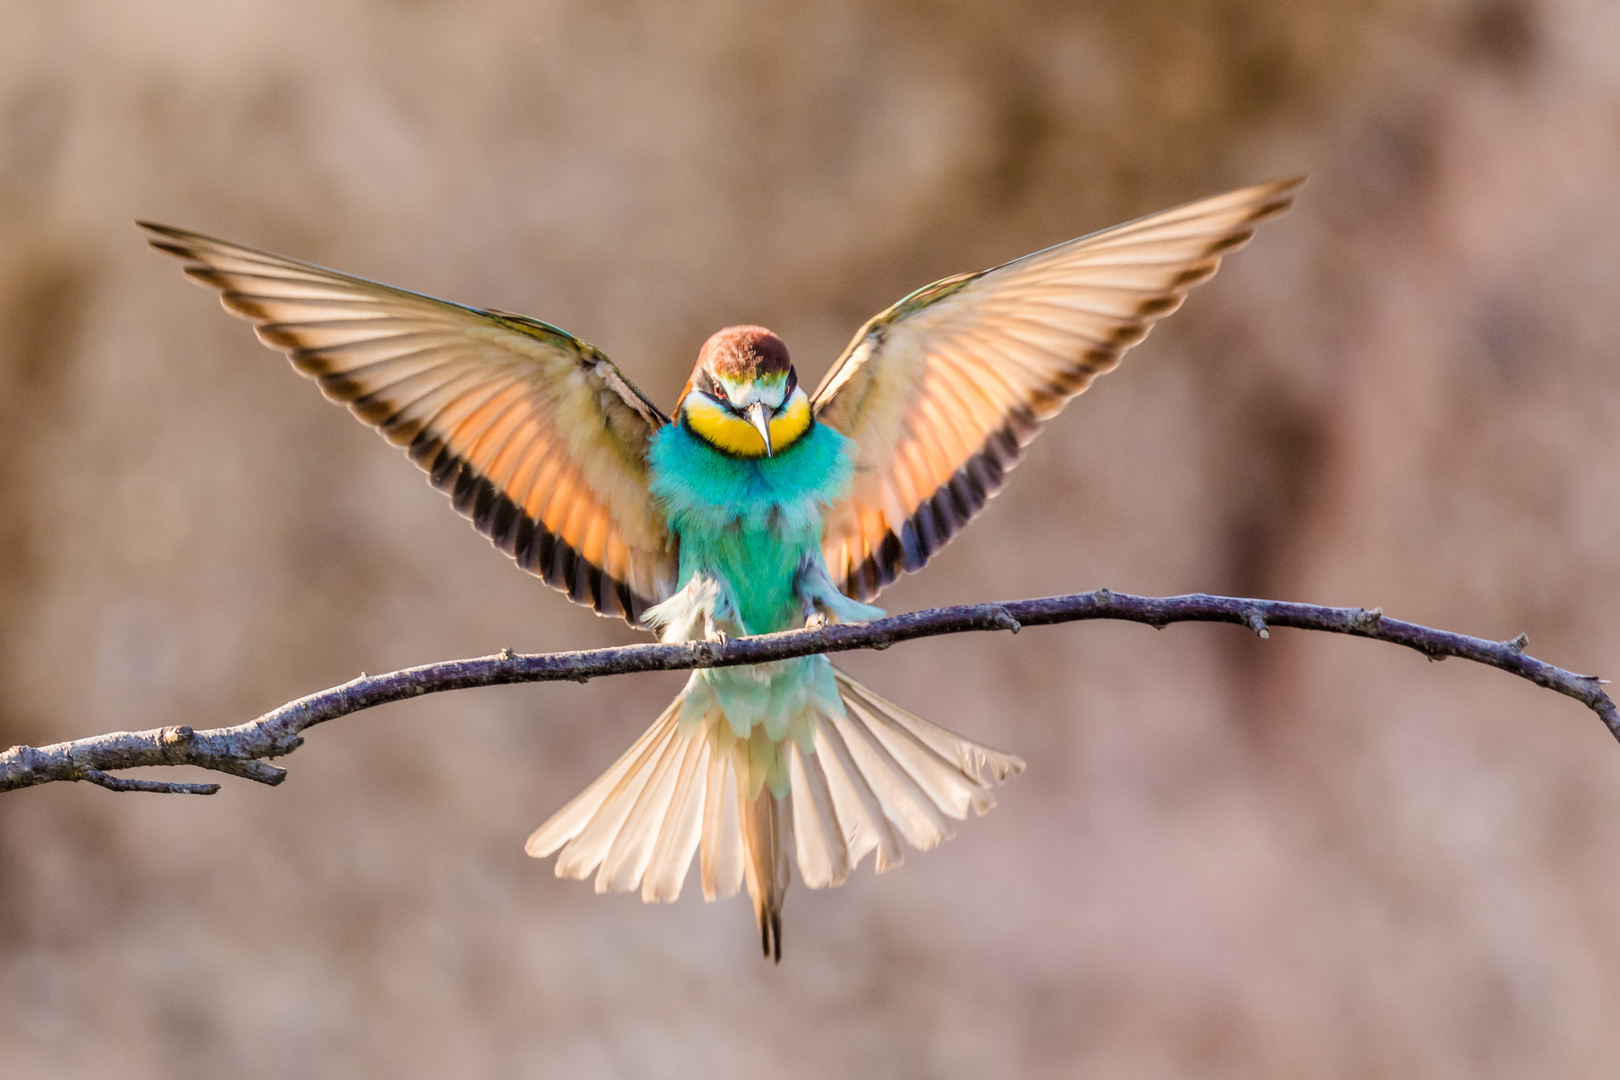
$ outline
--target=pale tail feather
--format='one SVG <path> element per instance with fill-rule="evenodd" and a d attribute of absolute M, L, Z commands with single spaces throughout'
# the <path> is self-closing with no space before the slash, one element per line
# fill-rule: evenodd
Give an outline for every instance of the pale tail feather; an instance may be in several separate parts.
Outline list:
<path fill-rule="evenodd" d="M 848 851 L 847 859 L 851 867 L 856 866 L 868 851 L 876 850 L 875 869 L 879 874 L 900 864 L 903 858 L 899 837 L 863 772 L 857 766 L 846 742 L 833 720 L 818 716 L 816 720 L 816 758 L 824 763 L 824 770 Z"/>
<path fill-rule="evenodd" d="M 585 878 L 595 871 L 597 892 L 640 890 L 648 903 L 676 900 L 695 854 L 700 854 L 700 876 L 705 899 L 725 899 L 747 882 L 767 953 L 780 955 L 780 912 L 789 877 L 789 858 L 796 855 L 802 879 L 812 889 L 840 885 L 868 852 L 873 852 L 880 873 L 902 862 L 901 838 L 925 851 L 953 835 L 952 822 L 994 806 L 989 783 L 1024 770 L 1023 761 L 956 736 L 909 713 L 835 670 L 844 715 L 810 717 L 811 751 L 794 742 L 787 756 L 790 792 L 779 799 L 766 787 L 751 801 L 749 741 L 724 738 L 724 718 L 716 714 L 682 730 L 679 697 L 617 763 L 528 838 L 525 851 L 538 858 L 561 849 L 555 869 L 559 876 Z"/>
<path fill-rule="evenodd" d="M 841 885 L 848 876 L 850 851 L 840 824 L 827 776 L 817 753 L 804 753 L 796 743 L 791 748 L 791 781 L 793 820 L 797 858 L 801 874 L 807 886 L 813 889 Z"/>
<path fill-rule="evenodd" d="M 892 838 L 896 831 L 915 847 L 925 850 L 954 835 L 950 821 L 964 819 L 970 809 L 981 815 L 994 805 L 988 779 L 1000 780 L 1025 768 L 1021 760 L 949 733 L 890 702 L 835 669 L 839 693 L 845 707 L 845 717 L 823 720 L 818 735 L 818 747 L 824 735 L 830 759 L 838 764 L 848 788 L 838 809 L 851 845 L 851 865 L 875 845 L 879 873 L 900 862 L 900 847 Z M 877 837 L 861 843 L 860 828 L 879 829 Z"/>
<path fill-rule="evenodd" d="M 603 861 L 668 747 L 676 735 L 679 708 L 673 703 L 619 761 L 566 807 L 530 836 L 525 846 L 526 853 L 539 858 L 563 846 L 556 865 L 557 876 L 584 879 Z M 605 884 L 599 875 L 599 888 Z"/>
<path fill-rule="evenodd" d="M 642 895 L 645 902 L 672 902 L 677 899 L 700 839 L 703 822 L 704 794 L 712 744 L 709 739 L 689 739 L 684 742 L 678 778 L 668 813 L 661 828 L 642 885 Z"/>
<path fill-rule="evenodd" d="M 647 777 L 622 823 L 604 830 L 614 832 L 594 881 L 597 893 L 632 891 L 641 884 L 652 854 L 652 850 L 668 816 L 678 774 L 677 764 L 689 742 L 672 734 L 642 771 Z M 593 830 L 587 828 L 576 843 L 590 839 Z M 628 801 L 630 793 L 628 787 L 621 800 Z"/>
<path fill-rule="evenodd" d="M 700 873 L 705 900 L 727 899 L 736 894 L 744 879 L 744 856 L 739 818 L 740 806 L 735 792 L 736 782 L 734 765 L 729 754 L 710 758 L 704 797 L 704 814 L 701 844 Z"/>

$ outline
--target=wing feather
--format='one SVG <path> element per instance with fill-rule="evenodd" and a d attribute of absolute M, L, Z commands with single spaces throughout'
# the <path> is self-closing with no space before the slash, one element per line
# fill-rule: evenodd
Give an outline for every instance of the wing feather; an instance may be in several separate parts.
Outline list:
<path fill-rule="evenodd" d="M 1248 242 L 1257 223 L 1286 211 L 1303 177 L 1262 184 L 1189 204 L 1074 240 L 984 272 L 947 278 L 909 296 L 865 325 L 812 397 L 817 418 L 853 439 L 859 450 L 849 498 L 828 515 L 822 551 L 832 576 L 850 596 L 868 602 L 903 570 L 916 571 L 974 516 L 998 490 L 1041 425 L 1181 304 L 1188 290 L 1213 276 L 1223 256 Z"/>
<path fill-rule="evenodd" d="M 260 341 L 287 354 L 296 369 L 407 453 L 475 526 L 527 570 L 603 614 L 638 620 L 641 611 L 673 592 L 677 558 L 667 526 L 647 489 L 646 447 L 655 430 L 668 421 L 597 349 L 547 324 L 501 312 L 468 308 L 181 230 L 144 223 L 153 247 L 183 259 L 188 277 L 219 290 L 226 310 L 253 321 Z"/>

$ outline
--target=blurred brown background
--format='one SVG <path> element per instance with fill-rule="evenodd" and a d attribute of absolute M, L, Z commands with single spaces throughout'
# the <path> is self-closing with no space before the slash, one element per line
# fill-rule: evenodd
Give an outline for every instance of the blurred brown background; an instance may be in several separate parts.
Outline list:
<path fill-rule="evenodd" d="M 1309 170 L 1301 202 L 1049 429 L 1003 496 L 925 572 L 884 595 L 889 609 L 1110 587 L 1159 594 L 1199 589 L 1348 604 L 1501 638 L 1527 629 L 1536 653 L 1577 670 L 1620 674 L 1620 9 L 1610 0 L 1222 0 L 857 4 L 5 0 L 0 18 L 0 746 L 174 723 L 225 725 L 356 674 L 440 658 L 633 641 L 510 567 L 387 445 L 327 403 L 134 234 L 137 215 L 215 233 L 438 295 L 543 316 L 602 346 L 659 401 L 671 402 L 703 337 L 724 323 L 766 322 L 814 380 L 864 318 L 916 286 L 1229 186 Z M 1321 634 L 1093 624 L 919 643 L 847 661 L 859 677 L 929 718 L 1026 756 L 1032 767 L 950 845 L 829 893 L 790 893 L 784 965 L 762 964 L 746 901 L 653 908 L 560 880 L 520 851 L 526 834 L 614 758 L 678 688 L 680 676 L 465 692 L 356 715 L 314 732 L 279 790 L 233 780 L 213 799 L 124 795 L 68 784 L 0 796 L 0 1073 L 41 1077 L 1024 1076 L 1343 1078 L 1613 1077 L 1620 1049 L 1620 749 L 1581 706 L 1495 672 Z"/>

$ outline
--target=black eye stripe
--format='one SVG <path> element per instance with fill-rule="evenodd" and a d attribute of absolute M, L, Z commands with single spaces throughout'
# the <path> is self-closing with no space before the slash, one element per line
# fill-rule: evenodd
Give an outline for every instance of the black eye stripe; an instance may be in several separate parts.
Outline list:
<path fill-rule="evenodd" d="M 743 418 L 743 413 L 734 406 L 722 395 L 694 388 L 694 392 L 699 396 L 706 399 L 718 408 L 734 417 Z"/>
<path fill-rule="evenodd" d="M 741 414 L 731 403 L 728 397 L 708 372 L 700 369 L 692 377 L 692 384 L 694 392 L 698 393 L 712 401 L 718 406 L 731 413 L 740 416 Z"/>
<path fill-rule="evenodd" d="M 700 369 L 694 373 L 691 379 L 692 390 L 706 397 L 722 408 L 734 415 L 742 417 L 745 413 L 732 403 L 722 386 L 709 372 Z M 785 377 L 781 403 L 771 408 L 771 415 L 780 415 L 790 402 L 792 396 L 799 386 L 795 369 L 790 368 Z"/>

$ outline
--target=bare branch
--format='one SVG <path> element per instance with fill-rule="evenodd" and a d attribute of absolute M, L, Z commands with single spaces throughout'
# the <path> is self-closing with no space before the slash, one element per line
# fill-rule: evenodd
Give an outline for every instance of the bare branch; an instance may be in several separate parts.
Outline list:
<path fill-rule="evenodd" d="M 1347 634 L 1406 646 L 1436 661 L 1451 655 L 1495 667 L 1578 700 L 1598 714 L 1613 735 L 1620 739 L 1620 713 L 1595 676 L 1573 673 L 1527 655 L 1527 636 L 1497 642 L 1386 618 L 1380 609 L 1343 608 L 1196 594 L 1159 599 L 1100 590 L 1066 596 L 932 609 L 861 624 L 842 624 L 715 642 L 651 643 L 566 653 L 524 655 L 505 650 L 494 656 L 435 663 L 355 680 L 293 701 L 243 725 L 200 731 L 184 726 L 109 734 L 36 748 L 18 745 L 0 754 L 0 792 L 55 781 L 84 780 L 115 790 L 212 794 L 219 785 L 161 783 L 108 776 L 106 770 L 159 765 L 194 765 L 275 785 L 286 771 L 261 759 L 286 755 L 302 744 L 302 732 L 313 725 L 381 704 L 448 690 L 512 683 L 588 679 L 617 674 L 750 664 L 820 653 L 886 648 L 899 641 L 972 631 L 1019 630 L 1026 626 L 1099 619 L 1134 621 L 1160 628 L 1174 622 L 1227 622 L 1268 638 L 1270 628 L 1283 627 Z"/>

